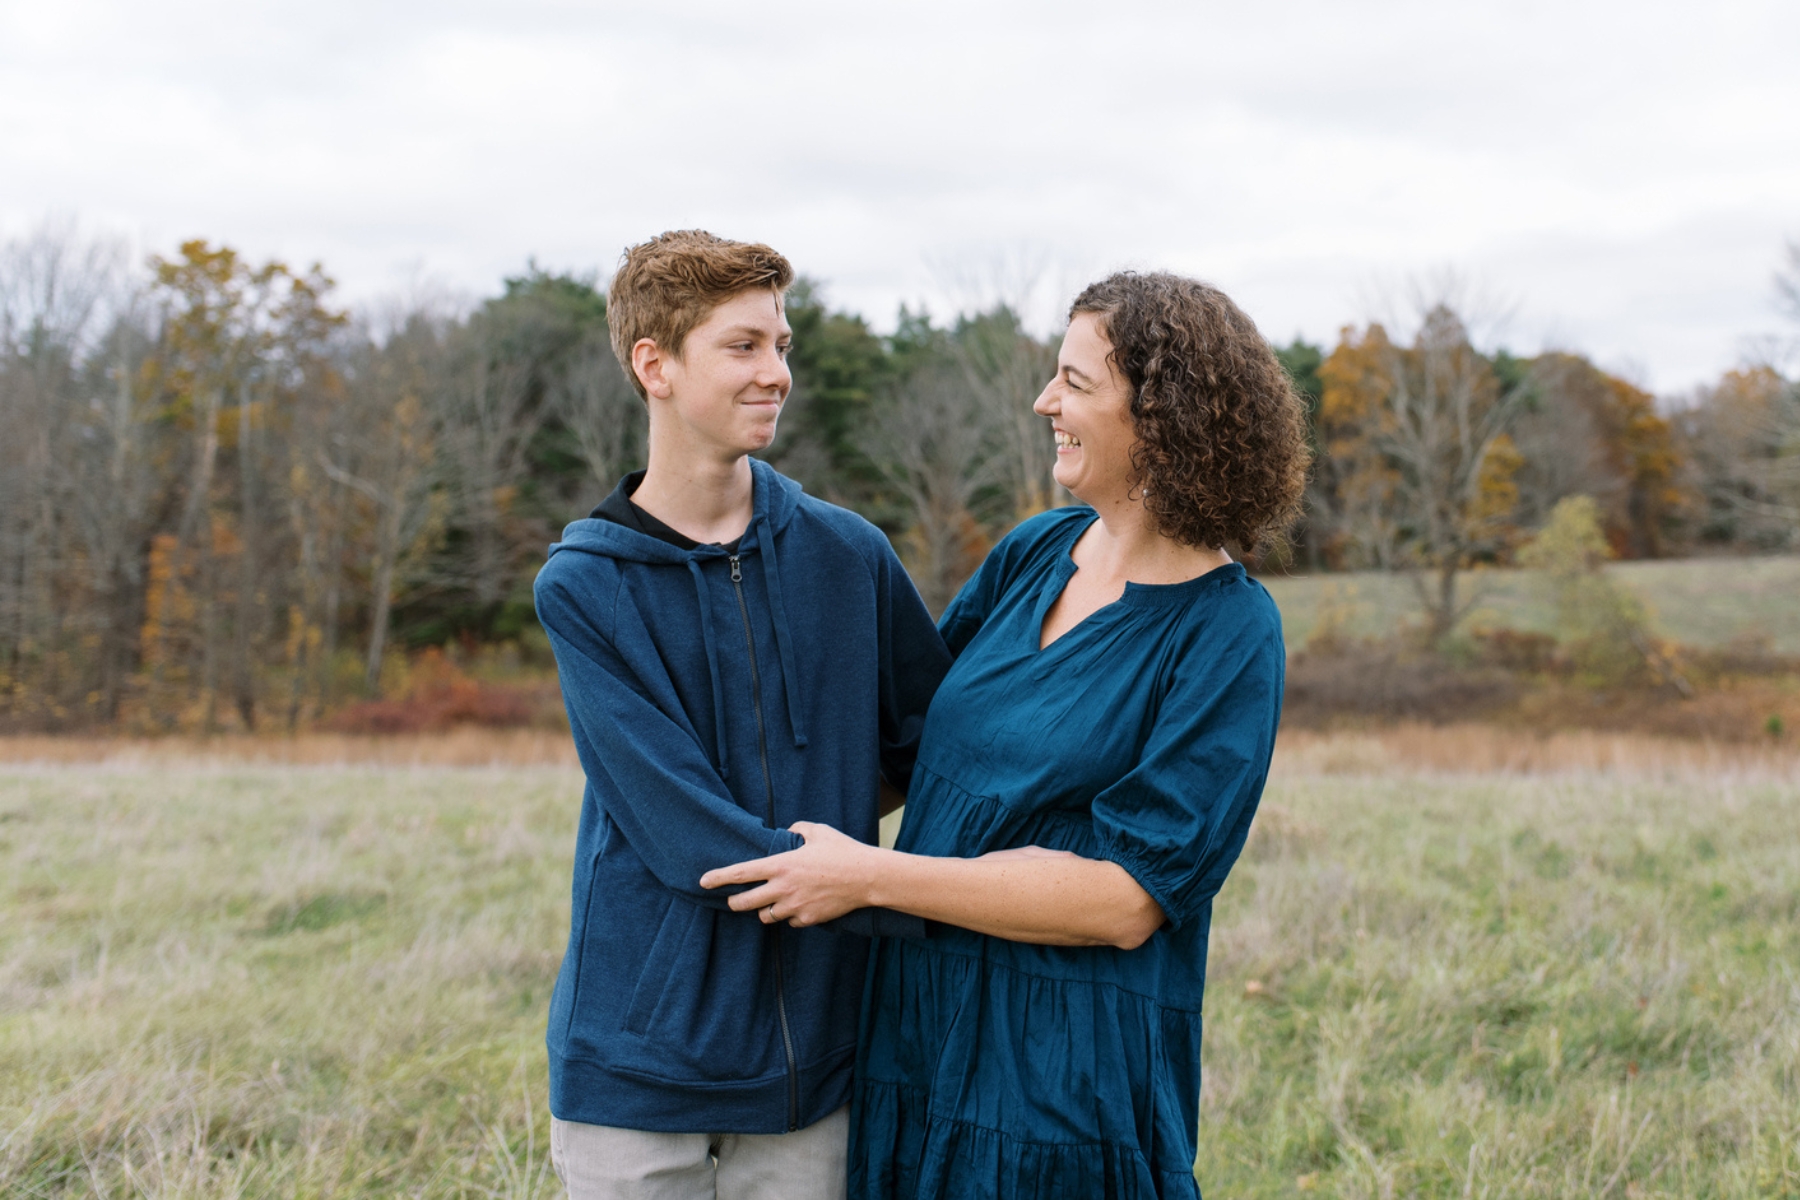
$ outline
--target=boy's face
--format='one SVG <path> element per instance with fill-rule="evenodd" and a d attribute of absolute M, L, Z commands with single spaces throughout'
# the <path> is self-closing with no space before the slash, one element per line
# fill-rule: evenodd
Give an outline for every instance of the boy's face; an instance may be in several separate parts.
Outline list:
<path fill-rule="evenodd" d="M 793 382 L 785 359 L 792 336 L 779 295 L 770 289 L 743 292 L 724 302 L 686 336 L 681 357 L 657 354 L 650 370 L 639 370 L 653 401 L 683 425 L 700 444 L 712 446 L 727 455 L 736 456 L 765 449 L 774 439 L 778 417 Z"/>

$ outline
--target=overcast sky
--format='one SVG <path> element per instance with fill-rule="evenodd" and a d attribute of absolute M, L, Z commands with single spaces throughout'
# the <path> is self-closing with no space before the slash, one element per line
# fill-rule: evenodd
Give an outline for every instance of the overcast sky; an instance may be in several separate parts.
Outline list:
<path fill-rule="evenodd" d="M 1796 0 L 1507 3 L 1004 3 L 499 3 L 0 0 L 0 234 L 18 236 L 55 214 L 165 253 L 187 236 L 222 240 L 254 256 L 321 261 L 358 304 L 427 281 L 469 298 L 492 293 L 527 262 L 608 275 L 624 244 L 682 225 L 771 242 L 827 287 L 830 300 L 888 328 L 902 300 L 945 310 L 1036 278 L 1039 323 L 1085 278 L 1119 265 L 1168 267 L 1210 279 L 1229 290 L 1272 338 L 1333 339 L 1339 326 L 1396 305 L 1412 281 L 1457 272 L 1484 313 L 1511 318 L 1489 335 L 1521 350 L 1573 347 L 1664 392 L 1685 388 L 1739 362 L 1749 337 L 1779 329 L 1771 279 L 1800 228 L 1800 12 Z"/>

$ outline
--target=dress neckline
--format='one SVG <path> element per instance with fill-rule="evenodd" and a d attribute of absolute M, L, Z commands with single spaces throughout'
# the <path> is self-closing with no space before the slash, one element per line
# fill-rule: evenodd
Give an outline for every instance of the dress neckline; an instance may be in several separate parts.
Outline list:
<path fill-rule="evenodd" d="M 1046 653 L 1070 637 L 1122 608 L 1164 607 L 1184 604 L 1209 587 L 1221 586 L 1246 577 L 1242 563 L 1232 561 L 1210 569 L 1196 577 L 1167 584 L 1150 584 L 1127 581 L 1122 596 L 1095 610 L 1047 644 L 1042 641 L 1043 624 L 1051 609 L 1061 597 L 1069 581 L 1080 570 L 1072 556 L 1075 546 L 1099 518 L 1090 508 L 1088 521 L 1070 521 L 1072 534 L 1053 559 L 1052 586 L 1046 587 L 1035 610 L 1032 630 L 1035 654 Z"/>

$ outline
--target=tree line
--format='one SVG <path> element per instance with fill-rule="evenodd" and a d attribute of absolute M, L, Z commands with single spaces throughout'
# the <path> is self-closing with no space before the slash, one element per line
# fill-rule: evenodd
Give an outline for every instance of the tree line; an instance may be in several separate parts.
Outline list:
<path fill-rule="evenodd" d="M 530 586 L 547 544 L 644 458 L 645 412 L 613 357 L 595 278 L 531 268 L 470 310 L 422 300 L 351 314 L 335 303 L 329 276 L 193 240 L 135 270 L 116 247 L 48 229 L 0 251 L 0 728 L 292 729 L 350 700 L 379 695 L 397 656 L 450 642 L 546 661 Z M 1591 496 L 1612 552 L 1624 557 L 1800 549 L 1800 385 L 1774 365 L 1746 366 L 1672 406 L 1571 352 L 1522 357 L 1479 349 L 1452 304 L 1438 302 L 1405 337 L 1377 323 L 1347 326 L 1331 348 L 1296 340 L 1276 349 L 1307 403 L 1317 457 L 1302 525 L 1281 545 L 1236 548 L 1261 569 L 1401 569 L 1417 580 L 1430 634 L 1446 634 L 1461 614 L 1460 573 L 1478 563 L 1504 563 L 1565 497 Z M 1035 336 L 1006 302 L 944 321 L 903 307 L 891 335 L 824 303 L 818 286 L 803 280 L 789 295 L 795 384 L 770 461 L 815 493 L 858 510 L 889 533 L 930 606 L 940 609 L 1005 528 L 1058 502 L 1048 427 L 1029 405 L 1054 368 L 1056 341 Z M 1800 321 L 1800 249 L 1781 282 Z"/>

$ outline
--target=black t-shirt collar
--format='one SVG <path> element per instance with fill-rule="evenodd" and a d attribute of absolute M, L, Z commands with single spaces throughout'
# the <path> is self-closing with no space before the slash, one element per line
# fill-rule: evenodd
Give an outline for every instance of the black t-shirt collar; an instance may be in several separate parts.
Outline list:
<path fill-rule="evenodd" d="M 661 521 L 634 503 L 630 498 L 644 480 L 646 472 L 640 469 L 627 474 L 607 497 L 590 512 L 590 518 L 610 521 L 685 550 L 693 550 L 702 545 Z M 720 545 L 729 553 L 736 553 L 741 537 Z"/>

